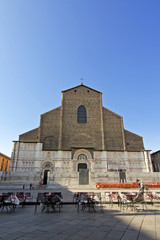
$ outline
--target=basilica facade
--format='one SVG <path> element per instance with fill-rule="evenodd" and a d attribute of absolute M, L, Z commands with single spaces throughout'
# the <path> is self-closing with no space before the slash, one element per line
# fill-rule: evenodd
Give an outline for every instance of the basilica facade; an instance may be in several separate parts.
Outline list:
<path fill-rule="evenodd" d="M 106 108 L 102 105 L 102 93 L 82 84 L 62 92 L 62 105 L 50 111 L 45 113 L 40 116 L 40 125 L 36 128 L 20 135 L 18 141 L 14 141 L 13 151 L 11 156 L 10 179 L 16 180 L 31 181 L 37 184 L 66 186 L 75 188 L 83 186 L 94 187 L 97 182 L 127 182 L 136 181 L 140 174 L 144 180 L 148 173 L 153 173 L 150 155 L 150 151 L 145 150 L 142 137 L 123 128 L 123 117 L 115 113 Z"/>

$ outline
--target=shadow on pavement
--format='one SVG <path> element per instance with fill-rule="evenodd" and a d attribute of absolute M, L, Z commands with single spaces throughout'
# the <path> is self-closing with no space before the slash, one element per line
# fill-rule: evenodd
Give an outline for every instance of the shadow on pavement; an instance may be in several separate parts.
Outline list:
<path fill-rule="evenodd" d="M 83 211 L 81 209 L 77 210 L 77 204 L 64 204 L 61 209 L 61 211 L 52 211 L 48 213 L 39 211 L 37 211 L 34 215 L 35 205 L 25 205 L 22 209 L 22 206 L 17 206 L 15 212 L 11 214 L 6 212 L 0 212 L 0 233 L 1 231 L 0 240 L 8 240 L 16 239 L 21 240 L 36 239 L 40 240 L 41 239 L 61 240 L 65 239 L 72 240 L 95 240 L 105 239 L 128 240 L 136 239 L 143 240 L 141 239 L 147 240 L 160 239 L 158 235 L 159 234 L 160 214 L 160 210 L 154 206 L 148 205 L 147 210 L 139 212 L 125 211 L 121 211 L 117 204 L 110 205 L 108 204 L 98 204 L 95 208 L 96 212 L 91 210 L 90 213 L 87 208 Z M 71 198 L 75 194 L 67 189 L 63 189 L 63 201 L 65 201 L 65 197 L 70 196 Z M 40 190 L 33 190 L 32 194 L 37 195 L 39 191 L 44 193 L 44 189 Z M 47 189 L 45 192 L 53 192 L 60 191 L 60 189 L 51 190 Z"/>

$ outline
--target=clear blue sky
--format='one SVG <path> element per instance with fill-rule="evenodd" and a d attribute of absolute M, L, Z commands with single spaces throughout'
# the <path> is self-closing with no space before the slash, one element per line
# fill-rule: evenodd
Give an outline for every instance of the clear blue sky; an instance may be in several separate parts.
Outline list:
<path fill-rule="evenodd" d="M 154 152 L 160 149 L 160 111 L 159 107 L 160 97 L 160 0 L 154 0 L 65 0 L 0 0 L 0 152 L 11 156 L 13 140 L 18 140 L 19 135 L 39 126 L 40 115 L 61 105 L 61 91 L 79 85 L 82 77 L 84 84 L 103 93 L 103 106 L 122 116 L 124 123 L 124 128 L 143 137 L 145 148 Z"/>

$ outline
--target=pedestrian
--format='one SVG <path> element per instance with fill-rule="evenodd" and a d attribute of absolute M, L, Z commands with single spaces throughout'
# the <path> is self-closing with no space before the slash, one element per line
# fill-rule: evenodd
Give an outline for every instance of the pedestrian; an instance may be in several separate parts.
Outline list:
<path fill-rule="evenodd" d="M 141 202 L 144 201 L 144 194 L 145 190 L 148 190 L 148 188 L 143 182 L 138 179 L 136 181 L 138 184 L 139 189 L 139 193 L 137 195 L 134 200 L 137 202 L 137 201 Z"/>
<path fill-rule="evenodd" d="M 32 184 L 30 182 L 30 191 L 32 188 Z"/>
<path fill-rule="evenodd" d="M 98 184 L 97 187 L 98 191 L 100 188 L 100 186 Z"/>
<path fill-rule="evenodd" d="M 148 188 L 143 182 L 138 179 L 137 180 L 138 185 L 139 189 L 139 192 L 144 193 L 145 190 L 148 190 Z"/>

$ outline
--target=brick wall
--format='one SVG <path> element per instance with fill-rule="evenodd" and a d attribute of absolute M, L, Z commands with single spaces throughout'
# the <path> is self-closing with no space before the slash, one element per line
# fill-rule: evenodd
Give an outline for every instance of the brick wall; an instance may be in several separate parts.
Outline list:
<path fill-rule="evenodd" d="M 40 129 L 40 142 L 43 142 L 43 149 L 46 150 L 51 150 L 55 149 L 55 150 L 59 148 L 60 127 L 60 123 L 61 107 L 59 107 L 57 108 L 52 110 L 42 115 L 41 114 Z"/>
<path fill-rule="evenodd" d="M 24 141 L 38 142 L 39 138 L 39 128 L 35 128 L 37 129 L 34 129 L 23 134 L 19 135 L 19 141 L 21 141 L 26 142 Z"/>
<path fill-rule="evenodd" d="M 126 150 L 131 151 L 129 150 L 136 151 L 142 151 L 144 150 L 143 139 L 142 137 L 135 134 L 126 130 L 124 130 L 125 137 L 126 149 Z"/>
<path fill-rule="evenodd" d="M 63 113 L 62 118 L 62 149 L 66 150 L 76 146 L 76 147 L 83 148 L 89 147 L 88 148 L 102 149 L 102 116 L 101 93 L 83 86 L 80 86 L 63 92 L 62 109 Z M 79 106 L 85 105 L 87 116 L 87 123 L 77 123 L 77 111 Z"/>
<path fill-rule="evenodd" d="M 123 121 L 122 117 L 118 115 L 103 107 L 103 113 L 104 129 L 105 147 L 106 150 L 124 150 L 124 143 Z"/>
<path fill-rule="evenodd" d="M 143 138 L 139 136 L 124 129 L 123 122 L 123 118 L 117 114 L 103 107 L 102 106 L 102 93 L 95 90 L 87 87 L 83 85 L 78 86 L 62 92 L 62 106 L 45 113 L 41 115 L 40 126 L 39 128 L 30 131 L 19 136 L 19 140 L 25 142 L 39 142 L 43 143 L 43 150 L 56 150 L 60 149 L 65 150 L 70 150 L 73 148 L 85 148 L 99 150 L 109 150 L 122 151 L 126 150 L 131 151 L 144 151 Z M 86 108 L 87 122 L 85 123 L 77 123 L 77 114 L 78 108 L 82 105 Z"/>

